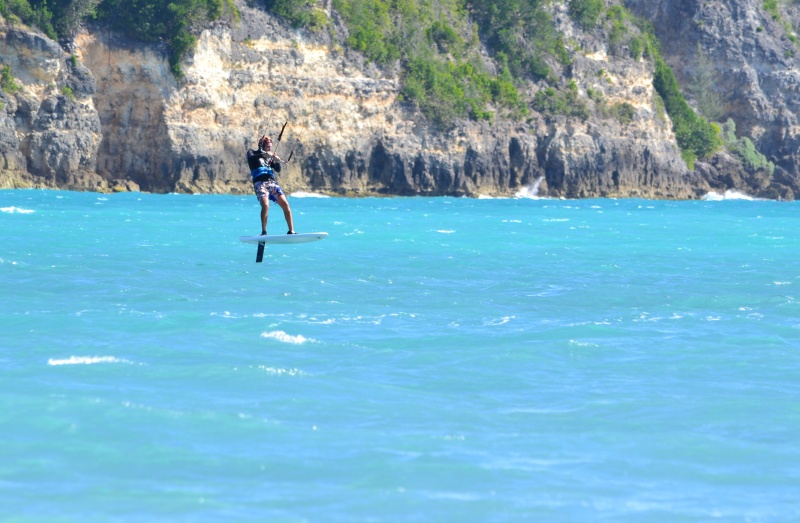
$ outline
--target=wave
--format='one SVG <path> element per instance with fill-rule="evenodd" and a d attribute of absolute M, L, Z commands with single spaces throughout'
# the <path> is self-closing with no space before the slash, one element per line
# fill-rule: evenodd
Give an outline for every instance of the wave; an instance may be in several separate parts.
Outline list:
<path fill-rule="evenodd" d="M 329 198 L 330 196 L 317 193 L 310 192 L 304 191 L 291 192 L 291 196 L 295 198 Z"/>
<path fill-rule="evenodd" d="M 483 323 L 484 326 L 497 326 L 505 324 L 516 318 L 514 316 L 503 316 L 505 317 L 486 320 Z"/>
<path fill-rule="evenodd" d="M 100 363 L 126 363 L 131 364 L 131 361 L 110 356 L 94 356 L 90 357 L 86 356 L 70 356 L 70 358 L 64 359 L 58 359 L 50 358 L 47 364 L 52 366 L 61 365 L 91 364 Z"/>
<path fill-rule="evenodd" d="M 8 213 L 30 214 L 36 212 L 33 210 L 20 208 L 13 206 L 11 207 L 6 207 L 0 208 L 0 211 L 7 213 Z"/>
<path fill-rule="evenodd" d="M 263 332 L 260 337 L 274 339 L 281 342 L 285 343 L 296 344 L 302 344 L 306 342 L 316 342 L 316 340 L 305 337 L 301 335 L 292 336 L 282 331 L 275 331 L 271 332 Z"/>
<path fill-rule="evenodd" d="M 507 199 L 509 198 L 501 197 L 497 197 L 488 195 L 480 194 L 477 197 L 477 199 L 481 200 L 486 199 Z"/>
<path fill-rule="evenodd" d="M 531 186 L 524 187 L 515 193 L 515 198 L 539 199 L 538 192 L 541 184 L 545 177 L 539 177 Z"/>
<path fill-rule="evenodd" d="M 714 191 L 708 193 L 702 197 L 702 200 L 709 201 L 738 200 L 758 201 L 763 199 L 756 198 L 741 192 L 734 190 L 726 190 L 725 193 L 721 194 Z"/>

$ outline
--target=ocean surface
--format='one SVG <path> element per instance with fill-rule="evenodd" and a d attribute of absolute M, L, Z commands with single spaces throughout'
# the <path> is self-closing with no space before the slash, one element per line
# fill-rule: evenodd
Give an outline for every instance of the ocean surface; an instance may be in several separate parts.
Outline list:
<path fill-rule="evenodd" d="M 0 200 L 0 522 L 334 522 L 357 521 L 483 522 L 798 522 L 800 511 L 800 204 L 725 198 L 695 201 L 410 198 L 358 199 L 290 196 L 298 232 L 327 231 L 331 236 L 317 243 L 267 247 L 264 263 L 255 263 L 256 246 L 240 243 L 237 237 L 260 233 L 257 200 L 251 196 L 106 194 L 4 189 Z M 273 206 L 269 232 L 287 232 L 280 209 Z"/>

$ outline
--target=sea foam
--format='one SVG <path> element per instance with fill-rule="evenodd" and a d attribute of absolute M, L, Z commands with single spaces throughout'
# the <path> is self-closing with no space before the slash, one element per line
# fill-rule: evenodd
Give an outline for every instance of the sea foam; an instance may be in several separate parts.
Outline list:
<path fill-rule="evenodd" d="M 727 190 L 722 194 L 712 191 L 701 198 L 706 201 L 740 200 L 744 200 L 753 201 L 758 199 L 744 193 L 738 191 L 732 190 Z"/>
<path fill-rule="evenodd" d="M 89 357 L 85 356 L 70 356 L 69 358 L 63 359 L 58 359 L 50 358 L 48 361 L 48 365 L 56 366 L 61 365 L 91 364 L 102 363 L 134 363 L 128 360 L 121 359 L 111 356 L 93 356 Z"/>
<path fill-rule="evenodd" d="M 329 196 L 317 193 L 310 192 L 304 191 L 291 192 L 291 196 L 295 198 L 329 198 Z"/>
<path fill-rule="evenodd" d="M 274 339 L 281 342 L 285 343 L 294 344 L 302 344 L 308 342 L 313 342 L 317 341 L 300 335 L 293 336 L 288 334 L 283 331 L 274 331 L 270 332 L 262 332 L 261 337 L 265 338 Z"/>
<path fill-rule="evenodd" d="M 6 207 L 0 208 L 0 211 L 11 214 L 15 213 L 22 214 L 30 214 L 35 212 L 34 210 L 26 209 L 13 206 L 9 207 Z"/>

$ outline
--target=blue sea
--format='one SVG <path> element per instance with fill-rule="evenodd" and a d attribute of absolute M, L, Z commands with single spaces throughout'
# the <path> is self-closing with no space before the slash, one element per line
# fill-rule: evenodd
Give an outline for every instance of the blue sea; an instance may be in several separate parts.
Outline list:
<path fill-rule="evenodd" d="M 289 196 L 298 232 L 329 232 L 324 242 L 267 247 L 263 263 L 255 263 L 256 247 L 237 238 L 260 233 L 258 204 L 254 196 L 111 194 L 5 189 L 0 198 L 0 522 L 664 522 L 800 522 L 800 203 L 727 199 L 696 201 L 403 198 L 356 199 Z M 269 233 L 286 233 L 281 211 L 272 207 Z"/>

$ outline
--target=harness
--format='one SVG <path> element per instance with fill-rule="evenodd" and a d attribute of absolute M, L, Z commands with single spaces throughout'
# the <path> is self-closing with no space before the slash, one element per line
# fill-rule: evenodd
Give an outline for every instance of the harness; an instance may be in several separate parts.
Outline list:
<path fill-rule="evenodd" d="M 252 170 L 251 173 L 252 183 L 271 180 L 275 181 L 274 169 L 271 167 L 265 166 L 261 166 Z"/>

